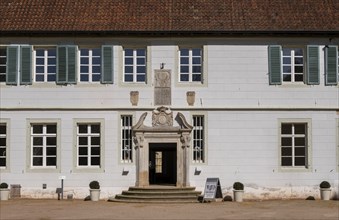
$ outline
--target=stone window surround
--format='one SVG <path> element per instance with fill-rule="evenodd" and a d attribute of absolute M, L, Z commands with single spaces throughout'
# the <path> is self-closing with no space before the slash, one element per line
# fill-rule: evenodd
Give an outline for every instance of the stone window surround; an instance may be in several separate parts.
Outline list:
<path fill-rule="evenodd" d="M 54 119 L 34 119 L 30 118 L 26 120 L 26 172 L 31 173 L 57 173 L 61 171 L 61 119 L 58 118 Z M 56 153 L 57 151 L 56 167 L 50 167 L 52 168 L 46 167 L 42 168 L 38 167 L 31 167 L 32 154 L 31 143 L 31 125 L 33 124 L 56 124 L 57 128 L 57 148 Z"/>

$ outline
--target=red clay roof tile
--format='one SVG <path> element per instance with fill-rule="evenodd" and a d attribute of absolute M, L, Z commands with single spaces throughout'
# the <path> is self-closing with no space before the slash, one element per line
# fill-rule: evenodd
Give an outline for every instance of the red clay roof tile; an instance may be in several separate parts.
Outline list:
<path fill-rule="evenodd" d="M 339 31 L 339 0 L 78 0 L 74 1 L 64 0 L 0 0 L 0 32 L 81 32 L 136 32 L 140 31 L 147 32 L 255 32 L 263 31 L 274 32 L 296 32 L 300 31 L 319 32 L 332 32 Z"/>

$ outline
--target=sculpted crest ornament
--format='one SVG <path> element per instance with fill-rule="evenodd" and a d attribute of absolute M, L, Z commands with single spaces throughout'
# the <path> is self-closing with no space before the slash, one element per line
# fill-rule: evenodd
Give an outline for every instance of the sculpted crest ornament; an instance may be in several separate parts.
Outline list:
<path fill-rule="evenodd" d="M 158 108 L 154 110 L 153 109 L 152 118 L 152 125 L 153 127 L 160 126 L 173 126 L 173 114 L 171 110 L 168 107 L 162 106 Z"/>

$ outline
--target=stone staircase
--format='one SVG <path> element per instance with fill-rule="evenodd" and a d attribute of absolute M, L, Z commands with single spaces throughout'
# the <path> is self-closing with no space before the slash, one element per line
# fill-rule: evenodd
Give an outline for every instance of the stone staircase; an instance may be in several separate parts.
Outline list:
<path fill-rule="evenodd" d="M 107 201 L 116 202 L 143 203 L 191 203 L 198 202 L 198 198 L 202 193 L 198 191 L 195 191 L 195 187 L 182 187 L 182 188 L 171 186 L 151 186 L 149 187 L 130 187 L 127 191 L 123 191 L 122 194 L 117 195 L 113 198 L 109 198 L 109 200 Z"/>

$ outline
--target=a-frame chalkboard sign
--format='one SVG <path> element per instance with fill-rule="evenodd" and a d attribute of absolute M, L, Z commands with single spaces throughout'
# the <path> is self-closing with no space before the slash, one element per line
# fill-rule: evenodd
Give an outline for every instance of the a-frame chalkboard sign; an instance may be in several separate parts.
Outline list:
<path fill-rule="evenodd" d="M 220 182 L 219 178 L 207 178 L 206 181 L 204 193 L 203 201 L 212 201 L 218 198 L 222 198 L 222 194 Z"/>

